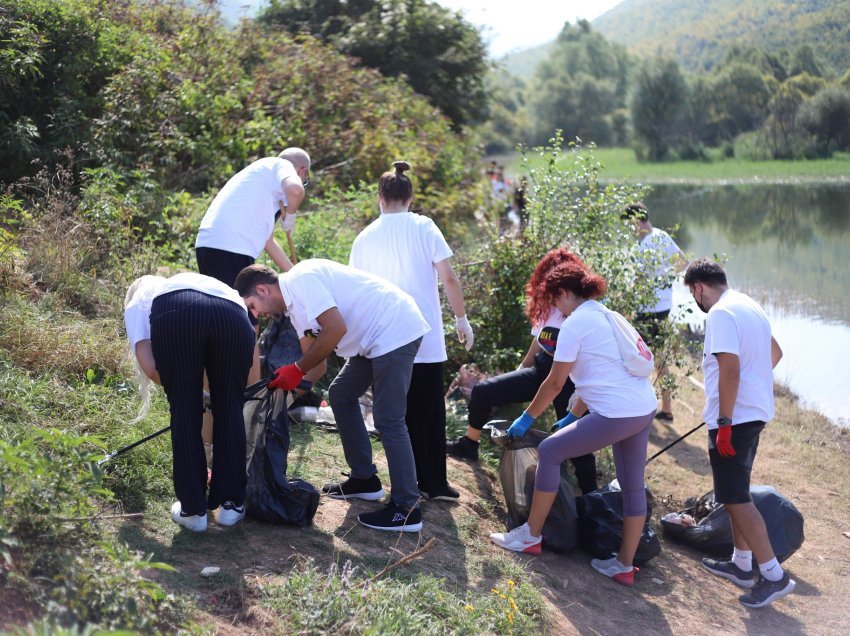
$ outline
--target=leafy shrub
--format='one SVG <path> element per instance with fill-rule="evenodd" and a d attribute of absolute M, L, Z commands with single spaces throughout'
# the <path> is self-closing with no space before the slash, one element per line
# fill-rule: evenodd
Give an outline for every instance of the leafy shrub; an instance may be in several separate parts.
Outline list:
<path fill-rule="evenodd" d="M 0 440 L 0 553 L 4 577 L 45 610 L 45 630 L 51 632 L 53 627 L 72 627 L 97 626 L 109 629 L 125 628 L 151 633 L 175 624 L 179 615 L 174 599 L 167 597 L 159 586 L 138 576 L 141 570 L 168 567 L 130 552 L 126 547 L 99 542 L 100 532 L 94 524 L 101 503 L 113 495 L 103 487 L 101 474 L 93 466 L 94 459 L 101 456 L 92 449 L 103 449 L 103 445 L 95 438 L 49 429 L 34 428 L 28 437 L 13 445 Z"/>
<path fill-rule="evenodd" d="M 514 369 L 530 343 L 530 326 L 525 315 L 525 285 L 538 261 L 552 248 L 568 245 L 589 267 L 607 280 L 609 306 L 627 316 L 632 316 L 642 307 L 652 303 L 655 289 L 671 284 L 675 275 L 671 269 L 662 273 L 668 263 L 666 255 L 654 250 L 636 251 L 634 232 L 619 217 L 625 205 L 641 199 L 647 192 L 646 187 L 613 183 L 603 186 L 598 181 L 599 164 L 593 156 L 593 148 L 571 143 L 567 152 L 562 150 L 563 141 L 558 132 L 549 147 L 535 149 L 544 159 L 540 168 L 528 167 L 531 183 L 528 206 L 528 224 L 518 235 L 498 237 L 495 228 L 485 226 L 481 230 L 488 239 L 459 266 L 466 294 L 468 312 L 476 329 L 475 361 L 490 374 Z M 666 356 L 670 363 L 684 363 L 686 356 L 680 355 L 676 332 L 671 328 L 669 336 L 654 354 Z M 450 351 L 452 369 L 468 360 L 468 354 L 452 344 Z"/>

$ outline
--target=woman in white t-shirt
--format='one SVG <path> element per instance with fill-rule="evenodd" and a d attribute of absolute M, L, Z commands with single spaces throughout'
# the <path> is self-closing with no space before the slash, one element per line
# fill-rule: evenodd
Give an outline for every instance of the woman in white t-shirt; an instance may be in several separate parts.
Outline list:
<path fill-rule="evenodd" d="M 454 313 L 458 338 L 470 349 L 473 343 L 473 332 L 465 313 L 464 298 L 460 282 L 449 261 L 453 253 L 436 224 L 430 218 L 409 211 L 413 196 L 413 185 L 405 173 L 411 166 L 405 161 L 396 161 L 393 165 L 395 170 L 384 173 L 379 179 L 379 202 L 381 215 L 359 234 L 353 243 L 349 261 L 351 266 L 385 278 L 412 296 L 431 329 L 424 337 L 415 360 L 407 401 L 406 422 L 415 459 L 419 489 L 426 498 L 457 501 L 459 494 L 448 484 L 446 472 L 446 420 L 443 377 L 443 363 L 447 359 L 438 286 L 439 277 Z"/>
<path fill-rule="evenodd" d="M 551 371 L 561 326 L 565 317 L 546 297 L 544 293 L 547 273 L 561 263 L 578 260 L 577 256 L 565 247 L 549 251 L 540 261 L 526 285 L 526 314 L 532 325 L 532 342 L 518 369 L 489 378 L 477 384 L 472 390 L 468 405 L 468 426 L 466 434 L 447 443 L 447 453 L 461 459 L 478 460 L 479 442 L 483 427 L 490 418 L 494 408 L 531 401 Z M 593 452 L 571 458 L 579 488 L 583 494 L 597 489 L 596 463 Z M 569 410 L 569 403 L 575 388 L 568 377 L 563 388 L 552 400 L 556 415 L 560 419 L 566 416 Z"/>
<path fill-rule="evenodd" d="M 220 508 L 218 524 L 233 525 L 244 517 L 246 439 L 242 408 L 244 391 L 254 347 L 254 334 L 244 302 L 235 290 L 214 278 L 194 273 L 181 273 L 167 279 L 159 276 L 143 276 L 132 283 L 125 296 L 124 319 L 131 352 L 139 370 L 145 403 L 140 418 L 146 412 L 150 381 L 162 384 L 170 406 L 174 485 L 178 501 L 172 506 L 171 517 L 174 522 L 195 532 L 203 532 L 207 526 L 206 510 Z M 202 437 L 203 387 L 205 371 L 209 381 L 215 450 L 209 493 L 206 495 L 207 467 Z"/>
<path fill-rule="evenodd" d="M 508 436 L 522 436 L 561 390 L 568 377 L 575 383 L 578 399 L 571 412 L 558 423 L 559 430 L 540 444 L 534 494 L 528 522 L 508 532 L 491 534 L 491 541 L 504 548 L 521 552 L 540 553 L 541 532 L 558 490 L 561 463 L 568 457 L 592 452 L 611 444 L 618 478 L 623 497 L 623 538 L 618 555 L 606 560 L 594 559 L 591 566 L 623 585 L 632 585 L 635 571 L 632 564 L 645 521 L 646 507 L 644 471 L 649 430 L 656 408 L 655 394 L 648 379 L 630 374 L 625 368 L 613 330 L 597 301 L 606 291 L 606 281 L 589 270 L 579 259 L 556 266 L 547 274 L 543 294 L 567 317 L 562 324 L 551 371 L 527 409 L 508 429 Z"/>

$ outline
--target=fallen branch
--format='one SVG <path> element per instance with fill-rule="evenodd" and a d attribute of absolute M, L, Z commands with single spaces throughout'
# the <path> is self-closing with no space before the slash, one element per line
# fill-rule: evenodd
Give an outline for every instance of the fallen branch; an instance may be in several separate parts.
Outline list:
<path fill-rule="evenodd" d="M 68 522 L 95 521 L 105 519 L 131 518 L 144 516 L 144 513 L 127 513 L 125 514 L 97 515 L 90 517 L 66 518 L 60 518 L 59 521 Z"/>
<path fill-rule="evenodd" d="M 435 539 L 432 537 L 423 546 L 419 548 L 395 562 L 387 566 L 378 573 L 369 579 L 370 583 L 375 581 L 389 572 L 408 563 L 421 556 L 432 549 L 435 543 Z"/>

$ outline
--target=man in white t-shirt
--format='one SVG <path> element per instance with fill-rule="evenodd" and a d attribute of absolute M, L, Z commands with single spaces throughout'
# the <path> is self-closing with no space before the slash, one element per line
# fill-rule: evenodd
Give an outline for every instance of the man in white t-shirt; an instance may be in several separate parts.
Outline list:
<path fill-rule="evenodd" d="M 646 271 L 654 282 L 654 301 L 640 308 L 633 321 L 635 327 L 649 346 L 656 354 L 655 358 L 659 377 L 657 382 L 663 384 L 663 378 L 668 372 L 663 355 L 658 355 L 663 344 L 663 325 L 667 320 L 672 307 L 672 284 L 674 275 L 683 269 L 687 262 L 684 254 L 669 234 L 663 230 L 653 227 L 648 210 L 643 202 L 635 202 L 625 207 L 622 217 L 632 223 L 638 238 L 637 251 L 646 262 Z M 673 422 L 672 397 L 669 391 L 661 387 L 661 408 L 657 411 L 655 418 L 664 421 Z"/>
<path fill-rule="evenodd" d="M 289 235 L 294 228 L 296 213 L 305 196 L 305 187 L 309 182 L 310 157 L 302 148 L 286 148 L 278 157 L 267 157 L 255 161 L 232 177 L 217 194 L 201 222 L 195 245 L 199 271 L 232 286 L 239 271 L 246 266 L 252 264 L 264 249 L 276 265 L 285 272 L 293 265 L 273 236 L 276 215 L 281 214 L 281 226 Z"/>
<path fill-rule="evenodd" d="M 771 333 L 770 325 L 762 308 L 748 296 L 728 288 L 726 275 L 720 264 L 702 257 L 690 264 L 683 279 L 700 309 L 707 313 L 703 362 L 706 402 L 702 415 L 709 428 L 709 453 L 716 501 L 724 504 L 732 523 L 734 550 L 730 560 L 702 559 L 703 566 L 712 573 L 751 591 L 739 597 L 740 603 L 753 608 L 763 607 L 793 591 L 796 582 L 781 567 L 772 549 L 763 517 L 753 503 L 750 494 L 750 476 L 761 432 L 774 415 L 773 370 L 783 353 Z M 753 556 L 759 566 L 759 577 L 752 569 Z"/>
<path fill-rule="evenodd" d="M 278 276 L 268 267 L 253 264 L 241 271 L 236 281 L 237 290 L 254 316 L 287 313 L 300 338 L 303 354 L 299 360 L 276 370 L 270 388 L 293 389 L 305 374 L 320 364 L 333 352 L 347 360 L 329 388 L 329 397 L 351 474 L 345 482 L 324 485 L 323 492 L 333 498 L 379 500 L 384 493 L 373 459 L 371 445 L 360 408 L 359 399 L 371 385 L 373 392 L 373 418 L 385 450 L 392 486 L 392 499 L 384 509 L 359 515 L 358 520 L 362 525 L 379 530 L 418 532 L 422 526 L 414 456 L 405 422 L 406 402 L 414 361 L 423 336 L 431 330 L 412 297 L 383 278 L 326 259 L 307 259 Z"/>

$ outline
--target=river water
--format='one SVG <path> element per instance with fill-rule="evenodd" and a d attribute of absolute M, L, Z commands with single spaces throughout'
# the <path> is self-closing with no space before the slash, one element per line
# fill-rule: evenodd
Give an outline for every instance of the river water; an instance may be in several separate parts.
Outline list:
<path fill-rule="evenodd" d="M 680 247 L 691 256 L 725 255 L 730 286 L 751 295 L 764 306 L 785 356 L 775 370 L 775 378 L 789 387 L 806 405 L 823 413 L 837 424 L 850 427 L 850 185 L 805 185 L 657 186 L 646 202 L 654 225 L 666 229 L 678 226 L 675 236 Z M 692 303 L 688 290 L 679 284 L 674 289 L 674 301 L 680 305 Z"/>

